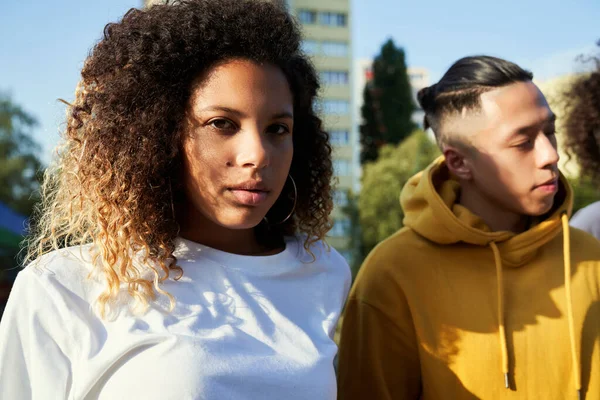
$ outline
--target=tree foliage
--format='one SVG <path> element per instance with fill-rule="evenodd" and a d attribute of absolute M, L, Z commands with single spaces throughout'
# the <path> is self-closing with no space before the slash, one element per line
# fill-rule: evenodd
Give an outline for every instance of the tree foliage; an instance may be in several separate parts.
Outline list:
<path fill-rule="evenodd" d="M 365 257 L 365 251 L 362 240 L 362 230 L 360 224 L 360 216 L 358 206 L 358 196 L 352 193 L 348 194 L 348 203 L 342 208 L 342 212 L 347 216 L 350 221 L 349 242 L 348 248 L 351 253 L 351 260 L 350 264 L 353 280 Z"/>
<path fill-rule="evenodd" d="M 358 203 L 361 230 L 362 250 L 364 257 L 378 243 L 391 235 L 402 227 L 403 214 L 399 201 L 400 192 L 410 177 L 424 168 L 439 155 L 439 150 L 433 140 L 429 138 L 425 132 L 418 130 L 397 146 L 387 145 L 381 148 L 378 161 L 365 165 L 363 175 L 362 188 Z"/>
<path fill-rule="evenodd" d="M 361 110 L 363 122 L 360 128 L 361 154 L 361 164 L 373 161 L 377 159 L 380 148 L 388 144 L 399 144 L 415 130 L 416 125 L 412 120 L 412 115 L 415 109 L 411 85 L 408 77 L 404 50 L 396 46 L 391 38 L 382 46 L 380 54 L 375 58 L 373 65 L 373 80 L 368 82 L 363 92 L 364 101 Z"/>
<path fill-rule="evenodd" d="M 8 95 L 0 94 L 0 201 L 4 203 L 17 212 L 27 216 L 30 215 L 36 199 L 35 195 L 39 187 L 39 173 L 41 169 L 41 163 L 38 157 L 41 148 L 32 138 L 31 131 L 37 124 L 36 120 L 19 106 L 13 103 Z"/>
<path fill-rule="evenodd" d="M 590 178 L 584 177 L 580 178 L 570 179 L 570 183 L 573 189 L 574 198 L 573 207 L 573 215 L 579 210 L 590 204 L 600 200 L 600 188 L 596 185 L 593 182 Z"/>

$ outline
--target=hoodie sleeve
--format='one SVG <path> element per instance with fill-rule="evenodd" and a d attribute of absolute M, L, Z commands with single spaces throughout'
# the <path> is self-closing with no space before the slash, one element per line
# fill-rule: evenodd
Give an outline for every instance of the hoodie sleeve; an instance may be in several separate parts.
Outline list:
<path fill-rule="evenodd" d="M 420 365 L 418 347 L 412 316 L 402 289 L 393 275 L 389 273 L 389 258 L 380 254 L 372 254 L 365 262 L 356 280 L 344 314 L 340 342 L 339 365 L 339 399 L 346 400 L 374 398 L 383 400 L 400 399 L 419 399 L 421 391 Z"/>
<path fill-rule="evenodd" d="M 71 350 L 72 339 L 68 337 L 69 325 L 64 313 L 47 283 L 42 281 L 38 273 L 28 268 L 20 272 L 14 284 L 0 324 L 0 399 L 22 400 L 27 399 L 41 399 L 50 397 L 54 399 L 68 399 L 71 381 L 71 365 L 68 354 Z"/>

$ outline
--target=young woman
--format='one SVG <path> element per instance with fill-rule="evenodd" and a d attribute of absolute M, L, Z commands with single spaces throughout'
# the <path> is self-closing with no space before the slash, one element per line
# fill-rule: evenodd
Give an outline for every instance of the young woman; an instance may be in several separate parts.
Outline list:
<path fill-rule="evenodd" d="M 75 101 L 71 106 L 63 146 L 53 167 L 46 172 L 42 202 L 28 251 L 29 265 L 18 275 L 0 329 L 0 399 L 60 398 L 79 399 L 335 399 L 336 389 L 333 362 L 337 349 L 332 336 L 349 287 L 349 268 L 341 256 L 321 242 L 330 225 L 332 163 L 328 137 L 312 107 L 319 86 L 315 71 L 300 49 L 300 31 L 286 11 L 268 2 L 239 0 L 196 0 L 129 11 L 120 22 L 108 25 L 84 66 Z"/>
<path fill-rule="evenodd" d="M 600 186 L 600 56 L 593 59 L 596 67 L 590 74 L 583 75 L 575 82 L 565 97 L 570 101 L 565 121 L 565 131 L 566 137 L 565 144 L 569 153 L 577 160 L 580 165 L 582 174 L 589 177 Z M 591 204 L 576 213 L 571 220 L 571 225 L 588 232 L 600 240 L 600 201 Z"/>

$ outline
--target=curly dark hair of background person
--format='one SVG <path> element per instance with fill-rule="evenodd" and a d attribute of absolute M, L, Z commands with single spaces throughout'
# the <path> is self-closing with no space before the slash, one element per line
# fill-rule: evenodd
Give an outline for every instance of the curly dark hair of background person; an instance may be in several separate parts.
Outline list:
<path fill-rule="evenodd" d="M 569 156 L 574 156 L 581 168 L 582 175 L 590 178 L 600 187 L 600 56 L 592 57 L 589 61 L 594 63 L 595 68 L 591 73 L 580 76 L 569 89 L 565 96 L 567 103 L 567 110 L 563 127 L 565 131 L 565 147 Z M 598 44 L 600 48 L 600 40 Z"/>
<path fill-rule="evenodd" d="M 141 250 L 159 266 L 154 270 L 157 283 L 167 279 L 170 270 L 177 268 L 172 262 L 173 240 L 179 232 L 172 200 L 182 189 L 178 178 L 181 165 L 180 149 L 185 123 L 186 110 L 194 79 L 218 64 L 233 59 L 244 59 L 278 66 L 288 79 L 294 100 L 294 153 L 290 172 L 297 185 L 298 197 L 294 217 L 279 226 L 256 228 L 261 232 L 281 236 L 297 233 L 306 234 L 305 247 L 324 237 L 330 226 L 329 215 L 333 207 L 331 192 L 332 165 L 329 138 L 312 107 L 320 85 L 315 69 L 301 50 L 301 35 L 297 23 L 282 7 L 267 2 L 248 0 L 188 0 L 153 6 L 144 10 L 131 9 L 119 22 L 106 25 L 103 37 L 95 46 L 84 64 L 75 99 L 70 108 L 63 143 L 54 166 L 46 171 L 42 192 L 43 201 L 38 209 L 26 259 L 32 260 L 51 250 L 69 245 L 94 243 L 110 286 L 99 299 L 102 305 L 112 301 L 117 286 L 126 282 L 132 295 L 143 302 L 162 290 L 137 270 L 130 255 Z M 270 221 L 280 221 L 289 213 L 293 187 L 288 184 L 268 215 Z"/>

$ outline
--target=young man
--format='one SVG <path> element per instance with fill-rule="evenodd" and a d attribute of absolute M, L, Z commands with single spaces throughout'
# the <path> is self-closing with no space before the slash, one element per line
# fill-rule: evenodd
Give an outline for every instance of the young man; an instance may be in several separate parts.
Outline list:
<path fill-rule="evenodd" d="M 408 182 L 401 195 L 405 227 L 376 247 L 364 262 L 347 304 L 341 338 L 339 362 L 339 399 L 573 399 L 600 400 L 600 243 L 587 234 L 568 226 L 573 194 L 558 169 L 553 113 L 539 89 L 531 82 L 532 74 L 507 61 L 491 57 L 466 57 L 456 62 L 436 84 L 419 92 L 419 101 L 426 114 L 425 122 L 434 132 L 444 155 Z"/>

